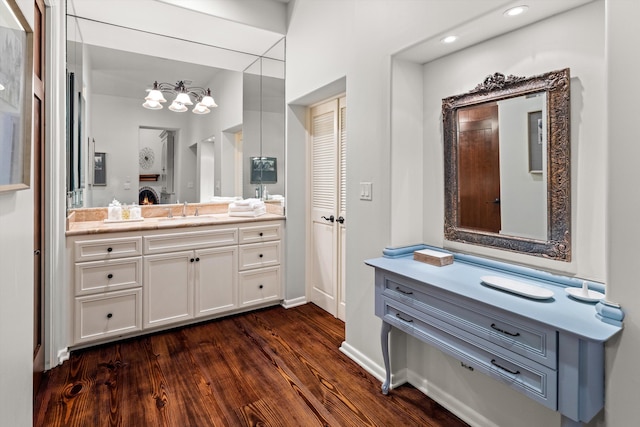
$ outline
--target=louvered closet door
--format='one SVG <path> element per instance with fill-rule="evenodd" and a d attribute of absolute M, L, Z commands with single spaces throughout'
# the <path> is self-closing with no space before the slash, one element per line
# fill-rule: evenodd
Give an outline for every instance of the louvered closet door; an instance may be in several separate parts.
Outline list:
<path fill-rule="evenodd" d="M 340 130 L 343 116 L 346 112 L 346 102 L 343 114 L 341 113 L 340 100 L 336 99 L 311 109 L 311 195 L 311 249 L 310 300 L 334 316 L 344 319 L 344 293 L 341 286 L 344 276 L 342 272 L 345 235 L 345 223 L 338 221 L 338 218 L 346 218 L 345 204 L 346 175 L 344 174 L 343 153 L 346 149 L 346 133 Z"/>

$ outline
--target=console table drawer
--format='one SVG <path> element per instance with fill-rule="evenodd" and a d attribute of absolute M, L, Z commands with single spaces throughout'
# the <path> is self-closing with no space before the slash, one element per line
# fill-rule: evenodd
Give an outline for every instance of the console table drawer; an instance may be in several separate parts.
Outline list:
<path fill-rule="evenodd" d="M 454 328 L 450 330 L 442 329 L 436 324 L 430 322 L 428 318 L 410 307 L 387 300 L 385 303 L 383 320 L 406 333 L 434 346 L 464 363 L 502 382 L 553 410 L 557 410 L 557 371 L 508 351 L 494 351 L 490 343 L 472 342 L 466 339 L 464 334 Z"/>
<path fill-rule="evenodd" d="M 441 321 L 445 322 L 510 351 L 519 354 L 553 369 L 557 368 L 557 359 L 556 355 L 557 343 L 556 331 L 550 328 L 530 322 L 526 326 L 511 318 L 502 317 L 495 312 L 491 313 L 485 312 L 478 305 L 454 303 L 441 295 L 436 291 L 425 293 L 420 287 L 412 285 L 410 281 L 398 280 L 392 277 L 385 276 L 383 295 L 388 298 L 393 299 Z"/>

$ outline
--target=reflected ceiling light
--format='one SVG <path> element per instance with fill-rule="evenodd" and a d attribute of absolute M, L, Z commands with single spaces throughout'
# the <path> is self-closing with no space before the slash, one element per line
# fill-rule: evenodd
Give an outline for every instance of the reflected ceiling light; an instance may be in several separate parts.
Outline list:
<path fill-rule="evenodd" d="M 458 38 L 458 37 L 454 35 L 450 35 L 445 37 L 440 40 L 441 42 L 447 44 L 455 42 Z"/>
<path fill-rule="evenodd" d="M 524 13 L 528 10 L 528 6 L 526 5 L 523 5 L 515 7 L 509 9 L 504 12 L 504 16 L 508 17 L 512 17 L 520 15 Z"/>
<path fill-rule="evenodd" d="M 5 88 L 1 83 L 0 86 L 0 90 L 4 90 Z"/>
<path fill-rule="evenodd" d="M 210 108 L 214 108 L 218 106 L 211 95 L 210 89 L 206 89 L 199 87 L 188 87 L 189 81 L 179 81 L 175 84 L 165 83 L 159 83 L 155 80 L 153 87 L 145 98 L 145 102 L 142 104 L 144 108 L 158 110 L 164 107 L 160 104 L 168 102 L 162 93 L 176 94 L 176 97 L 169 107 L 169 110 L 176 112 L 184 112 L 188 110 L 187 106 L 195 105 L 193 101 L 197 102 L 192 111 L 196 114 L 206 114 L 210 112 Z"/>

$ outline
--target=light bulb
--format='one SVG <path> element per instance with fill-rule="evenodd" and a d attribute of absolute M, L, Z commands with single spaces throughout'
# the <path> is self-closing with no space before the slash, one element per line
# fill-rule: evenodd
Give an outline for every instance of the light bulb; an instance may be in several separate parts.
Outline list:
<path fill-rule="evenodd" d="M 208 107 L 201 103 L 199 103 L 193 108 L 192 112 L 195 114 L 208 114 L 210 111 Z"/>
<path fill-rule="evenodd" d="M 176 100 L 170 105 L 169 110 L 176 112 L 183 112 L 187 111 L 187 107 L 183 104 Z"/>

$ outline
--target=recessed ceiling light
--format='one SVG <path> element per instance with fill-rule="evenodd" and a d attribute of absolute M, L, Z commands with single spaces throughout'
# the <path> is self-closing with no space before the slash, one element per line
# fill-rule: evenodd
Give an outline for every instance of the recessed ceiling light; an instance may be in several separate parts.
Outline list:
<path fill-rule="evenodd" d="M 447 36 L 441 39 L 441 42 L 446 44 L 451 43 L 452 43 L 457 40 L 458 37 L 453 35 L 449 35 L 451 36 Z"/>
<path fill-rule="evenodd" d="M 528 6 L 524 5 L 519 6 L 515 7 L 509 9 L 504 12 L 504 16 L 511 17 L 520 15 L 524 13 L 528 10 Z"/>

